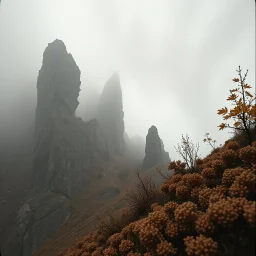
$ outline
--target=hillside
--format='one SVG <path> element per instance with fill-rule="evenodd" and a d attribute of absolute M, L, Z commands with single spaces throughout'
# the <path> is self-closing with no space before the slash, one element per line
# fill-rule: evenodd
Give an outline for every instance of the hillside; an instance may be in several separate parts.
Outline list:
<path fill-rule="evenodd" d="M 232 103 L 230 108 L 224 107 L 218 110 L 218 115 L 222 115 L 223 122 L 219 126 L 219 130 L 230 129 L 235 133 L 232 139 L 226 141 L 224 145 L 216 147 L 216 140 L 212 139 L 207 132 L 203 141 L 213 148 L 211 153 L 203 159 L 198 158 L 199 144 L 194 144 L 187 135 L 182 135 L 182 139 L 176 150 L 180 154 L 181 160 L 170 162 L 168 166 L 171 175 L 165 175 L 158 169 L 159 175 L 165 179 L 161 186 L 157 186 L 149 179 L 137 175 L 138 183 L 136 190 L 128 192 L 128 206 L 115 216 L 115 203 L 110 206 L 112 210 L 110 215 L 100 220 L 97 226 L 88 233 L 89 229 L 84 228 L 84 232 L 89 234 L 77 239 L 71 247 L 65 249 L 58 253 L 59 256 L 138 256 L 142 255 L 149 256 L 159 255 L 164 256 L 172 255 L 187 256 L 203 256 L 224 255 L 240 256 L 244 255 L 251 256 L 255 255 L 256 199 L 256 116 L 255 93 L 248 90 L 253 87 L 245 83 L 248 70 L 243 77 L 240 66 L 238 71 L 238 78 L 233 78 L 233 82 L 237 84 L 237 88 L 231 90 L 227 101 Z M 154 145 L 161 145 L 159 140 L 154 140 Z M 157 146 L 159 153 L 162 146 Z M 146 145 L 145 153 L 149 152 Z"/>
<path fill-rule="evenodd" d="M 105 176 L 95 177 L 94 182 L 89 185 L 73 202 L 72 207 L 72 212 L 70 217 L 55 234 L 48 239 L 35 253 L 36 255 L 45 256 L 54 256 L 61 250 L 66 248 L 67 246 L 71 246 L 76 239 L 89 233 L 99 222 L 98 218 L 104 218 L 109 213 L 113 214 L 128 206 L 128 203 L 126 199 L 125 201 L 127 189 L 136 188 L 137 178 L 135 173 L 141 163 L 133 164 L 127 159 L 123 159 L 120 161 L 115 163 L 115 165 L 108 168 Z M 159 184 L 162 183 L 163 178 L 157 174 L 154 168 L 141 172 L 141 177 L 151 176 L 154 181 Z"/>
<path fill-rule="evenodd" d="M 62 256 L 109 255 L 125 255 L 129 256 L 146 255 L 186 255 L 190 256 L 215 255 L 255 255 L 255 209 L 256 191 L 255 187 L 256 181 L 256 141 L 252 146 L 242 147 L 235 141 L 226 141 L 224 146 L 215 150 L 204 159 L 197 159 L 197 170 L 187 170 L 182 162 L 174 161 L 169 164 L 169 169 L 174 170 L 174 174 L 167 178 L 161 187 L 161 192 L 166 195 L 166 201 L 161 204 L 156 202 L 150 205 L 152 209 L 142 215 L 138 215 L 136 221 L 132 221 L 128 226 L 124 225 L 114 232 L 110 227 L 102 226 L 88 235 L 77 240 L 72 247 L 58 254 Z M 127 216 L 135 214 L 131 208 Z M 118 218 L 112 222 L 118 224 Z M 83 231 L 88 232 L 87 227 Z M 45 255 L 40 253 L 34 255 Z"/>

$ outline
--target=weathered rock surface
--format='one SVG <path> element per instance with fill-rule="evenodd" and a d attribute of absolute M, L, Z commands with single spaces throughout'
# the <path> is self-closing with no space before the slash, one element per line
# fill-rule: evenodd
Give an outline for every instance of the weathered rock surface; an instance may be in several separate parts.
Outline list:
<path fill-rule="evenodd" d="M 70 208 L 70 199 L 79 191 L 84 188 L 89 178 L 88 170 L 93 163 L 100 159 L 107 159 L 108 155 L 106 142 L 102 135 L 101 131 L 96 119 L 84 123 L 81 118 L 76 118 L 74 114 L 78 105 L 78 97 L 80 89 L 80 71 L 75 62 L 71 54 L 68 53 L 64 44 L 61 40 L 56 40 L 47 46 L 43 58 L 43 64 L 38 76 L 37 87 L 38 92 L 35 127 L 34 148 L 32 179 L 33 187 L 33 191 L 31 196 L 22 206 L 18 212 L 14 226 L 7 230 L 7 239 L 4 243 L 2 254 L 4 256 L 31 256 L 31 253 L 48 237 L 61 226 L 64 220 L 69 216 Z"/>
<path fill-rule="evenodd" d="M 114 73 L 113 75 L 106 83 L 100 98 L 97 118 L 106 139 L 107 139 L 108 149 L 111 155 L 120 154 L 124 154 L 125 149 L 124 134 L 124 117 L 122 97 L 122 92 L 118 73 Z"/>
<path fill-rule="evenodd" d="M 164 151 L 164 146 L 162 141 L 159 136 L 157 128 L 155 126 L 151 126 L 148 131 L 148 133 L 146 137 L 145 156 L 143 162 L 142 168 L 144 169 L 148 169 L 158 164 L 166 164 L 169 160 L 169 155 L 168 153 Z"/>
<path fill-rule="evenodd" d="M 62 193 L 68 198 L 73 196 L 84 185 L 87 178 L 86 169 L 94 159 L 106 154 L 106 145 L 100 133 L 100 129 L 95 119 L 85 123 L 80 119 L 75 117 L 74 114 L 78 105 L 78 97 L 80 89 L 80 71 L 71 54 L 67 53 L 66 48 L 63 42 L 59 40 L 55 40 L 54 42 L 49 44 L 44 53 L 43 65 L 39 73 L 37 86 L 38 90 L 38 100 L 36 114 L 36 126 L 35 139 L 34 160 L 33 183 L 34 187 L 37 192 L 41 192 L 45 190 L 50 190 L 57 193 Z"/>
<path fill-rule="evenodd" d="M 20 209 L 19 209 L 16 220 L 13 226 L 8 227 L 8 231 L 9 235 L 7 240 L 4 243 L 1 248 L 2 256 L 31 256 L 33 251 L 41 244 L 43 240 L 54 232 L 63 222 L 67 218 L 69 214 L 70 204 L 69 200 L 65 197 L 63 195 L 49 192 L 45 192 L 34 197 L 26 201 Z"/>

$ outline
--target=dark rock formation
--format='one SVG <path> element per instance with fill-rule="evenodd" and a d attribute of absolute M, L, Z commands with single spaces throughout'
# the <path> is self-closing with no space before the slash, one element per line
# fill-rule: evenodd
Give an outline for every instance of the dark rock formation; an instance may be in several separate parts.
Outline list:
<path fill-rule="evenodd" d="M 100 134 L 99 128 L 95 119 L 85 124 L 81 119 L 75 117 L 74 114 L 78 105 L 78 97 L 80 89 L 80 71 L 71 54 L 67 53 L 66 48 L 63 42 L 59 40 L 55 40 L 54 42 L 49 44 L 44 53 L 43 61 L 43 65 L 39 73 L 37 86 L 38 90 L 38 100 L 36 114 L 36 124 L 35 139 L 34 160 L 33 183 L 35 190 L 40 192 L 49 189 L 54 192 L 61 193 L 68 197 L 72 197 L 83 185 L 88 175 L 86 175 L 86 168 L 96 157 L 105 152 L 106 146 Z"/>
<path fill-rule="evenodd" d="M 155 126 L 151 126 L 148 131 L 148 133 L 146 137 L 145 156 L 143 162 L 142 168 L 144 169 L 148 169 L 158 164 L 164 164 L 169 161 L 168 157 L 170 157 L 168 153 L 164 151 L 164 148 L 163 143 L 159 137 L 157 128 Z"/>
<path fill-rule="evenodd" d="M 36 113 L 34 147 L 33 172 L 32 182 L 33 184 L 33 192 L 30 198 L 23 205 L 18 212 L 16 220 L 13 226 L 8 229 L 8 235 L 2 251 L 3 256 L 30 256 L 34 250 L 62 224 L 65 218 L 69 217 L 70 209 L 70 199 L 79 191 L 83 188 L 88 180 L 88 170 L 93 163 L 108 157 L 106 143 L 101 134 L 99 126 L 96 119 L 90 121 L 86 123 L 80 118 L 76 118 L 74 114 L 78 105 L 78 98 L 80 87 L 80 71 L 75 62 L 71 54 L 67 53 L 66 48 L 63 42 L 59 40 L 56 40 L 47 46 L 43 58 L 43 65 L 39 72 L 37 87 L 38 92 Z"/>
<path fill-rule="evenodd" d="M 125 147 L 124 136 L 124 117 L 122 97 L 122 93 L 119 76 L 116 72 L 106 83 L 104 87 L 103 91 L 101 95 L 98 110 L 98 120 L 105 137 L 107 139 L 108 149 L 111 155 L 120 154 L 124 154 Z"/>
<path fill-rule="evenodd" d="M 63 222 L 67 218 L 69 214 L 70 205 L 68 200 L 62 195 L 54 193 L 49 192 L 45 192 L 34 197 L 26 201 L 19 210 L 17 216 L 15 225 L 8 227 L 8 236 L 6 241 L 4 241 L 2 252 L 2 256 L 31 256 L 33 251 L 37 249 L 45 238 L 49 237 Z"/>

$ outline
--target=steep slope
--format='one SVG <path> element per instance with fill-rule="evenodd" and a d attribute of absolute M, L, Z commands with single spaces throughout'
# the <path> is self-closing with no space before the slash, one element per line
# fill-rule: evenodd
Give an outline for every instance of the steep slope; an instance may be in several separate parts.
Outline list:
<path fill-rule="evenodd" d="M 197 170 L 186 168 L 185 164 L 180 161 L 174 161 L 169 164 L 169 170 L 173 170 L 173 174 L 167 178 L 158 190 L 166 198 L 162 202 L 158 200 L 150 201 L 147 195 L 155 192 L 155 188 L 142 186 L 142 189 L 137 191 L 137 197 L 132 197 L 143 210 L 145 204 L 149 205 L 150 209 L 142 215 L 137 215 L 137 218 L 133 218 L 134 208 L 127 209 L 113 219 L 87 235 L 77 240 L 71 247 L 60 252 L 59 256 L 82 255 L 102 256 L 107 255 L 157 255 L 161 256 L 172 255 L 202 256 L 233 255 L 237 256 L 244 255 L 255 256 L 255 234 L 256 216 L 255 212 L 256 202 L 256 192 L 255 188 L 256 178 L 256 141 L 250 146 L 242 147 L 235 141 L 226 141 L 223 147 L 214 149 L 206 158 L 197 160 Z"/>
<path fill-rule="evenodd" d="M 106 166 L 105 174 L 99 178 L 94 180 L 94 182 L 89 184 L 87 188 L 72 202 L 71 216 L 53 236 L 49 237 L 35 253 L 36 256 L 55 256 L 61 250 L 71 246 L 79 237 L 86 235 L 94 229 L 100 223 L 98 217 L 105 218 L 109 212 L 112 214 L 127 206 L 126 193 L 128 189 L 136 189 L 137 179 L 135 172 L 140 167 L 140 162 L 134 163 L 133 164 L 132 159 L 121 158 L 113 164 Z M 153 169 L 149 169 L 141 172 L 141 177 L 149 176 L 152 177 L 157 184 L 161 184 L 163 181 L 162 177 Z M 120 192 L 115 195 L 108 192 L 110 188 L 115 189 Z M 94 173 L 98 171 L 101 171 L 94 168 Z"/>

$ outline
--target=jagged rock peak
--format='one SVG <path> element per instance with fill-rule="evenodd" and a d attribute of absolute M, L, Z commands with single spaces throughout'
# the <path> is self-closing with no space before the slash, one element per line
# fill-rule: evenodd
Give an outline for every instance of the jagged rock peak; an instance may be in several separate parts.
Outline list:
<path fill-rule="evenodd" d="M 158 135 L 158 130 L 156 126 L 153 125 L 149 128 L 148 133 L 157 133 Z"/>
<path fill-rule="evenodd" d="M 143 169 L 147 169 L 152 167 L 158 164 L 165 164 L 169 159 L 169 155 L 168 153 L 164 151 L 164 146 L 162 141 L 159 136 L 157 127 L 153 125 L 149 128 L 146 138 L 145 155 L 143 162 Z"/>
<path fill-rule="evenodd" d="M 73 115 L 79 103 L 78 98 L 80 90 L 80 75 L 81 73 L 72 56 L 72 55 L 67 52 L 65 44 L 60 40 L 57 39 L 51 43 L 49 43 L 44 52 L 43 57 L 43 63 L 38 75 L 37 84 L 37 101 L 36 124 L 36 133 L 39 127 L 43 127 L 49 119 L 54 113 L 62 108 L 64 111 L 68 111 Z"/>
<path fill-rule="evenodd" d="M 122 96 L 122 92 L 119 75 L 116 71 L 108 80 L 105 85 L 102 92 L 100 100 L 100 104 L 103 105 L 107 104 L 110 107 L 114 108 L 119 111 L 119 110 L 123 110 Z"/>
<path fill-rule="evenodd" d="M 106 83 L 102 92 L 99 103 L 98 110 L 98 114 L 97 118 L 105 136 L 108 142 L 108 147 L 110 152 L 114 153 L 123 154 L 125 145 L 124 138 L 124 115 L 123 108 L 122 91 L 119 76 L 116 71 Z"/>
<path fill-rule="evenodd" d="M 50 49 L 55 49 L 55 51 L 59 52 L 63 52 L 67 53 L 66 47 L 63 41 L 59 39 L 55 39 L 52 43 L 48 43 L 48 45 L 45 51 L 50 51 Z"/>
<path fill-rule="evenodd" d="M 77 72 L 81 73 L 80 72 L 80 71 L 74 60 L 73 56 L 69 53 L 68 53 L 65 45 L 63 41 L 58 39 L 57 39 L 52 42 L 53 43 L 48 43 L 48 45 L 45 50 L 43 56 L 43 65 L 51 65 L 58 64 L 59 61 L 61 61 L 61 58 L 67 59 L 70 63 L 71 65 L 75 66 L 78 70 Z"/>

